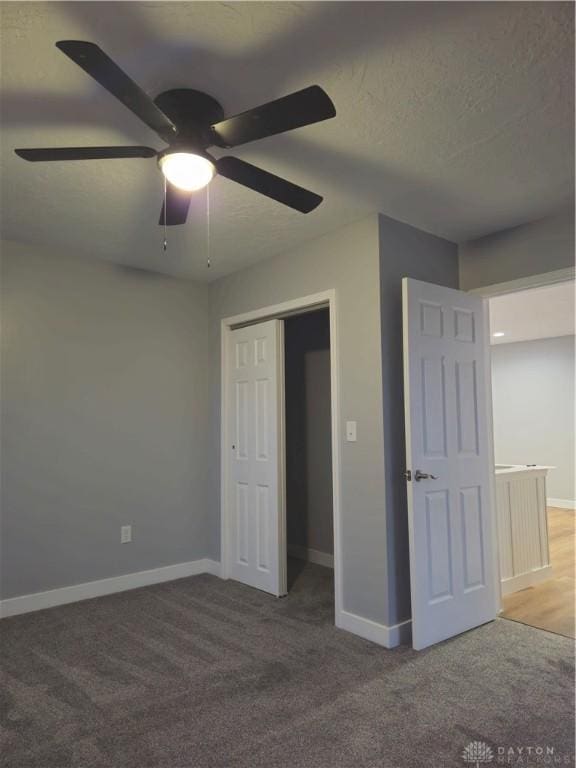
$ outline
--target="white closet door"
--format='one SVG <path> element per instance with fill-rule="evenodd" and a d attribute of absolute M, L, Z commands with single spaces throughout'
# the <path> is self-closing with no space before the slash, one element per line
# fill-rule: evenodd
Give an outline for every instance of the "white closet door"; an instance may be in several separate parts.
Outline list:
<path fill-rule="evenodd" d="M 487 366 L 487 343 L 483 299 L 460 291 L 403 278 L 404 372 L 407 466 L 413 646 L 420 649 L 494 619 L 498 608 L 498 577 L 494 533 L 495 529 L 494 466 L 491 436 L 491 408 Z"/>
<path fill-rule="evenodd" d="M 229 528 L 228 571 L 231 578 L 278 596 L 286 593 L 285 546 L 282 481 L 283 399 L 283 323 L 277 319 L 232 330 L 228 364 L 229 444 L 228 521 Z"/>

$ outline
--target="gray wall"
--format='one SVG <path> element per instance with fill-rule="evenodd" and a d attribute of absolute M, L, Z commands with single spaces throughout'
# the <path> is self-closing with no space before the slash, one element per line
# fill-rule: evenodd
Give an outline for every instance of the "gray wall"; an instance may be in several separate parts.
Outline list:
<path fill-rule="evenodd" d="M 205 286 L 38 251 L 13 244 L 4 245 L 3 318 L 4 330 L 3 371 L 3 549 L 4 597 L 210 556 L 219 558 L 220 526 L 220 319 L 332 288 L 337 292 L 341 422 L 357 420 L 359 441 L 350 444 L 338 435 L 342 461 L 341 490 L 343 609 L 390 626 L 410 616 L 406 512 L 401 333 L 401 279 L 404 275 L 452 286 L 457 284 L 456 245 L 376 214 L 282 256 L 260 263 Z M 130 522 L 134 527 L 134 544 L 119 545 L 119 526 Z"/>
<path fill-rule="evenodd" d="M 212 346 L 215 377 L 213 390 L 216 425 L 220 423 L 220 319 L 225 317 L 333 288 L 337 290 L 338 312 L 339 362 L 341 376 L 340 413 L 342 424 L 350 418 L 358 421 L 358 442 L 348 443 L 339 435 L 342 463 L 341 489 L 343 609 L 367 618 L 386 623 L 386 538 L 382 397 L 378 240 L 378 217 L 374 215 L 330 235 L 316 239 L 288 254 L 258 264 L 217 281 L 211 285 Z M 214 504 L 213 526 L 210 539 L 210 555 L 219 558 L 219 478 L 220 466 L 219 441 L 214 447 L 213 474 Z"/>
<path fill-rule="evenodd" d="M 458 286 L 458 263 L 457 246 L 453 243 L 426 233 L 380 214 L 379 219 L 380 287 L 382 358 L 383 415 L 385 450 L 385 494 L 388 562 L 389 566 L 386 580 L 388 624 L 394 624 L 410 617 L 410 592 L 406 484 L 402 474 L 406 466 L 405 451 L 402 332 L 402 277 L 408 277 L 454 288 Z"/>
<path fill-rule="evenodd" d="M 514 343 L 493 345 L 491 349 L 495 444 L 496 463 L 533 463 L 556 466 L 557 470 L 549 471 L 547 482 L 547 495 L 552 498 L 575 500 L 574 405 L 574 335 Z"/>
<path fill-rule="evenodd" d="M 460 287 L 464 290 L 491 285 L 574 266 L 574 210 L 572 205 L 557 214 L 534 222 L 461 244 L 459 248 L 460 278 Z"/>
<path fill-rule="evenodd" d="M 207 549 L 207 515 L 215 511 L 208 503 L 208 459 L 205 449 L 209 431 L 208 326 L 207 287 L 90 260 L 83 260 L 7 242 L 2 244 L 2 438 L 1 595 L 5 598 L 205 557 Z M 134 543 L 120 545 L 120 525 L 133 524 Z"/>
<path fill-rule="evenodd" d="M 331 435 L 330 327 L 328 310 L 324 309 L 287 319 L 284 324 L 285 354 L 286 459 L 286 510 L 288 551 L 304 548 L 333 553 L 332 466 Z"/>

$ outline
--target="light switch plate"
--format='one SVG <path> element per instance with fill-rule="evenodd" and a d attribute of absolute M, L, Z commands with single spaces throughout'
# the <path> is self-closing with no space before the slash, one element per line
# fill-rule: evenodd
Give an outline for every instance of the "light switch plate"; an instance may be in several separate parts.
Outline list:
<path fill-rule="evenodd" d="M 346 440 L 349 442 L 357 442 L 357 421 L 346 421 Z"/>
<path fill-rule="evenodd" d="M 132 525 L 125 525 L 121 527 L 121 543 L 130 543 L 132 540 Z"/>

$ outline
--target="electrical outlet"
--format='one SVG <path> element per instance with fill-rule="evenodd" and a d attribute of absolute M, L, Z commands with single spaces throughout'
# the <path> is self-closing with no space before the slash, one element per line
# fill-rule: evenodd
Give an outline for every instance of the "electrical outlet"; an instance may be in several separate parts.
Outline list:
<path fill-rule="evenodd" d="M 128 543 L 132 542 L 132 525 L 125 525 L 121 527 L 121 543 Z"/>

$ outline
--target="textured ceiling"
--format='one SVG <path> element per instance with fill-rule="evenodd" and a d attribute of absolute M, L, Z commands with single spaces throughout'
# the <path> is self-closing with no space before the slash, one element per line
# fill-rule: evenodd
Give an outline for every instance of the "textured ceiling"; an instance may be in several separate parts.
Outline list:
<path fill-rule="evenodd" d="M 6 2 L 2 4 L 1 143 L 2 236 L 44 244 L 169 273 L 211 279 L 285 250 L 377 210 L 457 242 L 545 216 L 570 199 L 573 185 L 573 4 L 548 2 L 362 3 L 358 2 L 38 3 Z M 188 225 L 170 229 L 168 253 L 161 252 L 162 233 L 157 225 L 163 182 L 154 160 L 29 164 L 12 155 L 14 146 L 146 144 L 161 149 L 162 141 L 53 46 L 56 40 L 72 38 L 95 41 L 151 95 L 173 87 L 192 87 L 212 93 L 230 115 L 314 83 L 322 84 L 334 101 L 339 114 L 331 121 L 247 145 L 234 153 L 326 196 L 319 209 L 305 217 L 220 177 L 210 185 L 212 270 L 205 269 L 206 235 L 204 192 L 195 199 Z"/>
<path fill-rule="evenodd" d="M 575 284 L 573 280 L 555 285 L 522 291 L 497 297 L 490 299 L 490 318 L 491 332 L 505 333 L 500 337 L 492 337 L 492 344 L 498 344 L 575 334 Z"/>

